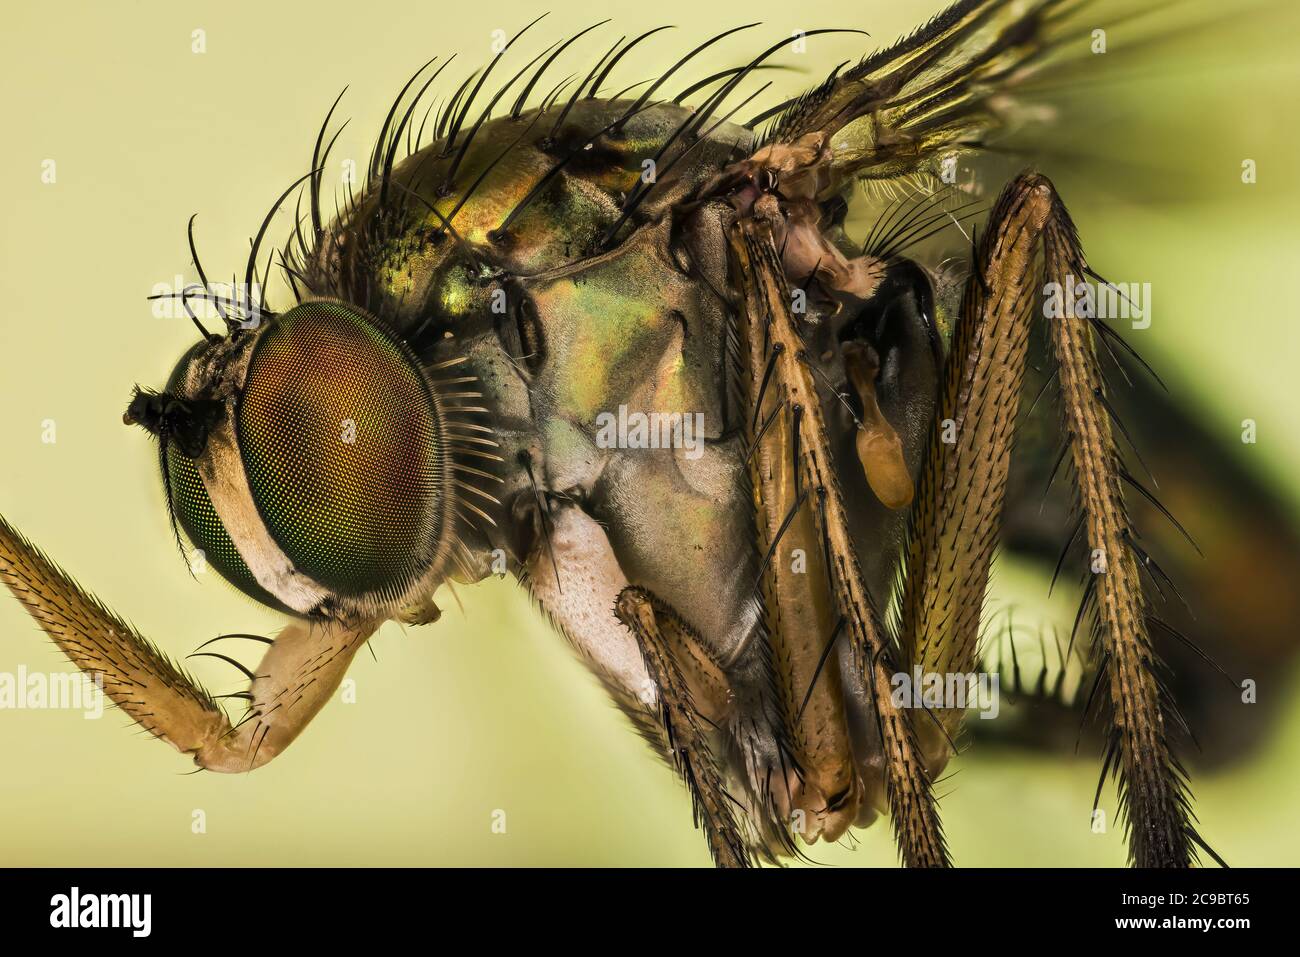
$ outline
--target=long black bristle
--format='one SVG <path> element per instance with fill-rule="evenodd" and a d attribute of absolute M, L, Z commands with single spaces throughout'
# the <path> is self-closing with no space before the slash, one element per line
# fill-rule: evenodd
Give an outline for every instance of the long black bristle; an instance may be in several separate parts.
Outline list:
<path fill-rule="evenodd" d="M 320 171 L 315 169 L 298 178 L 284 191 L 272 206 L 266 215 L 252 244 L 246 268 L 244 294 L 248 299 L 251 308 L 251 293 L 259 248 L 273 217 L 283 203 L 297 186 L 316 174 Z"/>
<path fill-rule="evenodd" d="M 454 54 L 437 69 L 426 81 L 411 101 L 401 120 L 389 139 L 389 143 L 385 154 L 382 168 L 378 204 L 378 210 L 386 209 L 388 189 L 396 156 L 397 149 L 403 129 L 409 125 L 414 111 L 429 87 L 455 58 Z"/>
<path fill-rule="evenodd" d="M 332 104 L 318 133 L 313 152 L 311 166 L 313 170 L 319 170 L 323 167 L 324 159 L 321 154 L 321 148 L 327 128 L 335 110 L 347 90 L 346 85 Z M 310 192 L 313 230 L 318 242 L 323 233 L 323 225 L 319 207 L 320 179 L 318 175 L 313 177 Z"/>
<path fill-rule="evenodd" d="M 435 56 L 422 65 L 404 84 L 395 98 L 386 115 L 375 142 L 368 165 L 368 181 L 376 178 L 380 174 L 382 159 L 385 154 L 388 141 L 388 134 L 394 118 L 401 103 L 406 93 L 424 71 L 437 60 Z"/>
<path fill-rule="evenodd" d="M 537 71 L 521 91 L 509 113 L 512 118 L 517 119 L 524 108 L 528 99 L 537 83 L 546 71 L 563 52 L 576 41 L 586 34 L 610 22 L 609 18 L 590 26 L 571 37 L 556 49 Z"/>
<path fill-rule="evenodd" d="M 467 91 L 469 86 L 479 74 L 480 70 L 474 70 L 465 78 L 442 110 L 437 122 L 434 134 L 434 139 L 439 141 L 443 140 L 454 117 L 458 112 L 460 101 Z M 444 143 L 443 155 L 446 156 L 451 142 Z"/>
<path fill-rule="evenodd" d="M 447 135 L 447 144 L 444 150 L 444 155 L 450 152 L 462 128 L 467 115 L 484 84 L 496 66 L 517 40 L 533 26 L 548 14 L 543 13 L 515 34 L 492 59 L 465 100 L 453 120 Z"/>
<path fill-rule="evenodd" d="M 467 132 L 445 176 L 445 186 L 450 187 L 454 184 L 455 178 L 461 164 L 468 152 L 470 146 L 481 129 L 490 118 L 492 111 L 503 96 L 547 51 L 543 51 L 500 87 L 482 111 L 474 125 Z M 510 43 L 502 51 L 502 55 L 509 49 Z M 525 31 L 521 31 L 511 42 L 518 38 Z"/>
<path fill-rule="evenodd" d="M 731 35 L 758 26 L 758 22 L 752 22 L 725 31 L 716 35 L 695 47 L 665 71 L 641 96 L 626 112 L 619 124 L 615 126 L 616 131 L 621 129 L 622 123 L 635 114 L 656 91 L 682 67 L 703 51 Z"/>
<path fill-rule="evenodd" d="M 647 38 L 668 29 L 676 29 L 675 25 L 663 25 L 648 30 L 637 37 L 616 53 L 591 86 L 591 96 L 597 96 L 599 92 L 618 63 L 625 55 Z"/>
<path fill-rule="evenodd" d="M 505 233 L 522 212 L 539 196 L 556 176 L 576 157 L 583 152 L 586 145 L 593 143 L 611 130 L 616 120 L 590 136 L 571 150 L 548 170 L 519 202 L 511 210 L 499 226 L 493 232 L 499 235 Z"/>

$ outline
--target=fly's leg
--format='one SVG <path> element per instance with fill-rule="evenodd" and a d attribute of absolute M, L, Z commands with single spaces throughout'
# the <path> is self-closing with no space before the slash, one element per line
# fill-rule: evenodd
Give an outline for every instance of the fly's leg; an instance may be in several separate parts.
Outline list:
<path fill-rule="evenodd" d="M 900 641 L 904 662 L 929 674 L 969 674 L 975 669 L 981 613 L 999 527 L 1023 379 L 1034 300 L 1039 296 L 1036 254 L 1052 205 L 1052 189 L 1032 178 L 1018 180 L 1004 192 L 989 220 L 965 293 L 945 368 L 936 420 L 939 425 L 928 446 L 912 511 L 906 585 L 903 594 Z M 928 764 L 937 771 L 946 763 L 950 737 L 955 734 L 964 712 L 954 709 L 933 712 L 942 727 L 924 721 L 918 730 L 926 747 Z"/>
<path fill-rule="evenodd" d="M 630 587 L 603 527 L 579 506 L 542 499 L 538 506 L 547 508 L 546 516 L 535 516 L 540 533 L 529 552 L 526 565 L 528 584 L 533 597 L 579 653 L 644 738 L 679 771 L 693 793 L 697 823 L 706 831 L 711 853 L 720 867 L 748 866 L 752 861 L 736 820 L 737 805 L 725 789 L 721 772 L 706 738 L 708 728 L 724 726 L 732 710 L 733 696 L 726 674 L 696 634 L 679 615 L 641 589 Z"/>
<path fill-rule="evenodd" d="M 718 867 L 749 867 L 753 863 L 735 815 L 740 806 L 725 789 L 722 773 L 709 745 L 707 725 L 717 726 L 726 717 L 731 698 L 724 673 L 710 659 L 701 641 L 674 611 L 643 589 L 630 587 L 620 593 L 614 611 L 639 642 L 647 669 L 658 690 L 660 715 L 673 761 L 693 796 L 697 826 L 704 829 L 711 853 Z"/>
<path fill-rule="evenodd" d="M 209 770 L 228 772 L 248 771 L 266 763 L 290 745 L 336 691 L 355 655 L 377 628 L 377 622 L 360 626 L 299 620 L 281 629 L 257 667 L 247 691 L 248 712 L 228 731 L 223 731 L 214 742 L 195 753 L 196 763 Z"/>
<path fill-rule="evenodd" d="M 1101 671 L 1108 690 L 1111 724 L 1105 766 L 1117 770 L 1120 806 L 1128 823 L 1130 860 L 1137 867 L 1188 867 L 1195 861 L 1197 846 L 1218 859 L 1197 833 L 1191 814 L 1186 774 L 1170 746 L 1171 726 L 1183 722 L 1158 673 L 1162 665 L 1152 645 L 1144 596 L 1122 484 L 1123 467 L 1114 434 L 1095 342 L 1102 329 L 1089 318 L 1069 312 L 1050 321 L 1051 340 L 1059 367 L 1062 418 L 1074 467 L 1078 508 L 1084 520 L 1093 573 L 1082 602 L 1091 615 L 1094 644 L 1101 654 Z M 1053 213 L 1044 239 L 1048 275 L 1065 290 L 1090 272 L 1068 213 L 1053 192 Z"/>
<path fill-rule="evenodd" d="M 295 622 L 286 627 L 269 647 L 244 696 L 249 710 L 235 726 L 212 697 L 160 651 L 80 587 L 0 517 L 0 579 L 74 664 L 91 676 L 101 679 L 104 693 L 144 729 L 192 757 L 201 768 L 226 772 L 247 771 L 266 763 L 295 739 L 337 688 L 353 656 L 375 629 L 375 623 L 354 628 L 332 623 Z"/>
<path fill-rule="evenodd" d="M 728 233 L 732 262 L 744 300 L 739 331 L 751 413 L 761 431 L 760 415 L 770 389 L 777 387 L 793 424 L 788 454 L 796 465 L 795 501 L 783 522 L 788 529 L 802 508 L 811 508 L 829 576 L 835 611 L 842 623 L 872 698 L 883 749 L 885 785 L 896 836 L 904 863 L 910 866 L 947 866 L 949 862 L 928 771 L 910 716 L 891 699 L 894 651 L 880 622 L 851 542 L 841 490 L 833 469 L 827 431 L 807 354 L 794 320 L 781 257 L 765 218 L 740 218 Z M 754 490 L 757 507 L 783 493 L 773 480 L 760 474 Z"/>
<path fill-rule="evenodd" d="M 844 703 L 839 657 L 833 650 L 843 627 L 829 581 L 830 557 L 825 550 L 816 512 L 820 502 L 817 487 L 807 479 L 802 453 L 810 426 L 815 427 L 798 395 L 787 389 L 784 376 L 768 372 L 770 359 L 764 337 L 741 328 L 740 337 L 750 375 L 743 378 L 749 412 L 745 419 L 750 484 L 755 493 L 755 530 L 760 569 L 757 584 L 761 589 L 773 670 L 795 763 L 772 793 L 784 821 L 808 843 L 839 840 L 857 818 L 866 794 L 856 769 Z"/>
<path fill-rule="evenodd" d="M 938 420 L 955 428 L 955 443 L 932 439 L 912 515 L 912 533 L 901 619 L 903 647 L 925 671 L 968 672 L 974 668 L 980 609 L 999 523 L 1035 290 L 1040 278 L 1033 255 L 1040 242 L 1046 278 L 1073 297 L 1073 283 L 1090 274 L 1070 219 L 1049 180 L 1029 172 L 1014 180 L 1001 195 L 980 248 L 947 366 Z M 1098 328 L 1090 317 L 1049 308 L 1049 332 L 1059 369 L 1064 432 L 1076 475 L 1077 502 L 1093 561 L 1080 615 L 1089 610 L 1111 712 L 1111 747 L 1102 770 L 1118 769 L 1121 807 L 1128 817 L 1131 862 L 1142 867 L 1186 867 L 1194 860 L 1193 844 L 1205 847 L 1191 822 L 1185 776 L 1172 750 L 1168 725 L 1179 718 L 1156 673 L 1160 665 L 1151 645 L 1146 611 L 1121 484 L 1123 468 L 1114 437 L 1094 340 Z M 960 715 L 949 714 L 944 721 L 951 728 Z"/>

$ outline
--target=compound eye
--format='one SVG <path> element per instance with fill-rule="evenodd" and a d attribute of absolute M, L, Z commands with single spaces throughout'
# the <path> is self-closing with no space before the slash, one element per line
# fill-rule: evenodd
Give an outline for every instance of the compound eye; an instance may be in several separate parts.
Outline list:
<path fill-rule="evenodd" d="M 397 596 L 429 567 L 439 546 L 450 481 L 442 416 L 435 392 L 411 351 L 377 322 L 354 307 L 333 301 L 312 301 L 289 310 L 262 333 L 252 353 L 236 415 L 237 438 L 252 498 L 271 536 L 298 569 L 339 594 Z"/>
<path fill-rule="evenodd" d="M 227 533 L 210 500 L 194 460 L 175 447 L 169 447 L 166 452 L 167 487 L 171 493 L 173 513 L 189 538 L 201 552 L 204 562 L 210 565 L 229 582 L 254 599 L 275 608 L 287 611 L 280 601 L 261 587 Z M 191 567 L 197 556 L 190 555 Z"/>

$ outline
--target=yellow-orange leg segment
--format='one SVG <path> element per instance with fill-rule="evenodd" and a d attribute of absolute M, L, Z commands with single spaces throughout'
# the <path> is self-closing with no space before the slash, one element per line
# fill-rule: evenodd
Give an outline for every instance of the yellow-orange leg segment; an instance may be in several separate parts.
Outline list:
<path fill-rule="evenodd" d="M 1050 187 L 1036 178 L 1021 178 L 1003 193 L 991 216 L 968 281 L 945 368 L 939 404 L 911 516 L 912 527 L 901 616 L 903 660 L 929 674 L 967 674 L 975 670 L 981 614 L 999 528 L 1024 375 L 1029 333 L 1041 295 L 1037 253 L 1054 198 Z M 931 766 L 940 768 L 965 711 L 954 709 L 935 713 L 944 728 L 925 722 L 919 728 Z"/>
<path fill-rule="evenodd" d="M 725 676 L 703 651 L 703 645 L 675 611 L 643 589 L 629 586 L 621 592 L 614 607 L 618 618 L 631 630 L 640 644 L 647 669 L 658 690 L 661 718 L 674 764 L 692 792 L 698 826 L 704 830 L 713 857 L 718 867 L 749 867 L 753 863 L 736 820 L 737 804 L 725 789 L 723 779 L 708 742 L 706 722 L 722 721 L 731 702 Z"/>
<path fill-rule="evenodd" d="M 801 424 L 788 452 L 798 463 L 799 481 L 792 516 L 801 509 L 799 495 L 813 514 L 825 556 L 835 606 L 872 695 L 879 726 L 889 806 L 903 861 L 909 866 L 947 866 L 949 862 L 928 773 L 910 715 L 892 700 L 893 653 L 866 585 L 850 536 L 842 493 L 834 471 L 826 425 L 804 347 L 791 310 L 791 296 L 769 224 L 761 218 L 740 219 L 728 234 L 733 265 L 743 299 L 740 336 L 751 383 L 750 414 L 765 406 L 767 389 L 778 388 L 791 415 L 797 413 Z M 781 491 L 761 476 L 754 493 L 758 502 Z"/>
<path fill-rule="evenodd" d="M 89 675 L 101 677 L 104 693 L 143 728 L 193 758 L 204 769 L 227 772 L 247 771 L 266 763 L 290 744 L 335 691 L 354 655 L 376 626 L 349 627 L 333 623 L 292 622 L 271 644 L 249 686 L 247 714 L 234 726 L 209 694 L 159 650 L 79 586 L 25 538 L 0 517 L 0 579 L 71 661 Z"/>
<path fill-rule="evenodd" d="M 981 608 L 999 525 L 1030 327 L 1045 320 L 1059 369 L 1063 425 L 1077 480 L 1078 500 L 1093 572 L 1085 592 L 1110 705 L 1112 733 L 1105 767 L 1118 769 L 1121 806 L 1128 817 L 1131 861 L 1139 866 L 1187 866 L 1193 860 L 1193 844 L 1204 846 L 1190 819 L 1183 772 L 1172 752 L 1167 725 L 1174 713 L 1159 684 L 1137 563 L 1129 545 L 1130 525 L 1121 485 L 1122 470 L 1097 357 L 1094 318 L 1054 306 L 1048 289 L 1065 289 L 1089 274 L 1074 228 L 1051 182 L 1041 175 L 1026 172 L 1007 187 L 995 207 L 978 253 L 947 363 L 939 410 L 914 507 L 899 639 L 909 661 L 927 672 L 966 673 L 975 669 Z M 927 729 L 927 753 L 936 757 L 945 744 Z M 951 733 L 962 717 L 957 711 L 942 714 L 945 727 Z M 1042 270 L 1035 258 L 1042 248 Z"/>

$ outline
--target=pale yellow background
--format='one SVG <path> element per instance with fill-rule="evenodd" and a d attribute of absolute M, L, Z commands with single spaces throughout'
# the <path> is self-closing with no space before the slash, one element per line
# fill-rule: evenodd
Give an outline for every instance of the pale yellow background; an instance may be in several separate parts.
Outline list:
<path fill-rule="evenodd" d="M 177 274 L 192 278 L 183 225 L 193 211 L 205 264 L 218 277 L 242 270 L 249 240 L 271 200 L 308 166 L 312 139 L 334 94 L 351 83 L 341 114 L 354 118 L 335 155 L 364 161 L 381 118 L 404 79 L 432 54 L 460 51 L 463 64 L 486 59 L 493 29 L 514 30 L 541 10 L 531 3 L 366 3 L 7 3 L 0 28 L 0 182 L 4 189 L 0 284 L 0 511 L 144 632 L 178 657 L 220 632 L 274 630 L 276 618 L 208 575 L 196 585 L 171 545 L 150 441 L 119 423 L 133 382 L 159 385 L 195 333 L 185 319 L 155 319 L 144 296 Z M 707 864 L 683 788 L 652 759 L 515 586 L 494 581 L 467 591 L 438 626 L 403 633 L 389 625 L 353 667 L 358 703 L 333 703 L 287 755 L 252 776 L 191 775 L 184 760 L 110 713 L 96 723 L 66 711 L 0 711 L 0 864 Z M 1247 42 L 1214 34 L 1194 46 L 1204 58 L 1120 94 L 1134 105 L 1111 124 L 1099 151 L 1153 150 L 1193 170 L 1203 193 L 1154 209 L 1074 208 L 1094 261 L 1156 286 L 1163 315 L 1142 345 L 1231 444 L 1243 417 L 1258 419 L 1261 442 L 1247 453 L 1296 497 L 1300 431 L 1294 412 L 1296 212 L 1296 73 L 1279 38 L 1296 35 L 1295 15 L 1275 13 Z M 1124 858 L 1118 834 L 1092 835 L 1087 826 L 1098 759 L 1007 755 L 989 747 L 957 760 L 961 773 L 944 784 L 944 820 L 957 860 L 970 864 L 1117 864 Z M 677 35 L 619 67 L 628 85 L 663 68 L 678 52 L 729 25 L 762 18 L 766 27 L 702 61 L 692 78 L 749 58 L 760 43 L 819 26 L 865 27 L 874 36 L 811 40 L 805 75 L 778 74 L 774 92 L 808 86 L 835 63 L 890 41 L 940 3 L 748 0 L 734 6 L 665 0 L 556 8 L 536 31 L 546 44 L 605 15 L 615 16 L 552 81 L 585 66 L 617 36 L 674 21 Z M 1204 831 L 1234 863 L 1291 863 L 1300 706 L 1249 767 L 1195 781 Z M 0 672 L 68 667 L 7 596 L 0 596 Z M 817 849 L 817 859 L 842 864 L 891 864 L 895 858 L 886 828 L 863 833 L 857 851 Z M 239 690 L 234 670 L 207 659 L 193 670 L 214 691 Z M 1243 188 L 1237 179 L 1242 157 L 1259 160 L 1260 184 Z M 191 54 L 191 30 L 206 30 L 207 53 Z M 40 182 L 44 159 L 57 161 L 57 183 Z M 507 812 L 507 834 L 491 833 L 493 810 Z M 40 442 L 44 419 L 56 421 L 57 444 Z M 207 834 L 190 832 L 194 810 L 206 813 Z M 282 240 L 289 218 L 281 215 L 271 235 Z M 1013 568 L 999 587 L 1018 586 Z"/>

